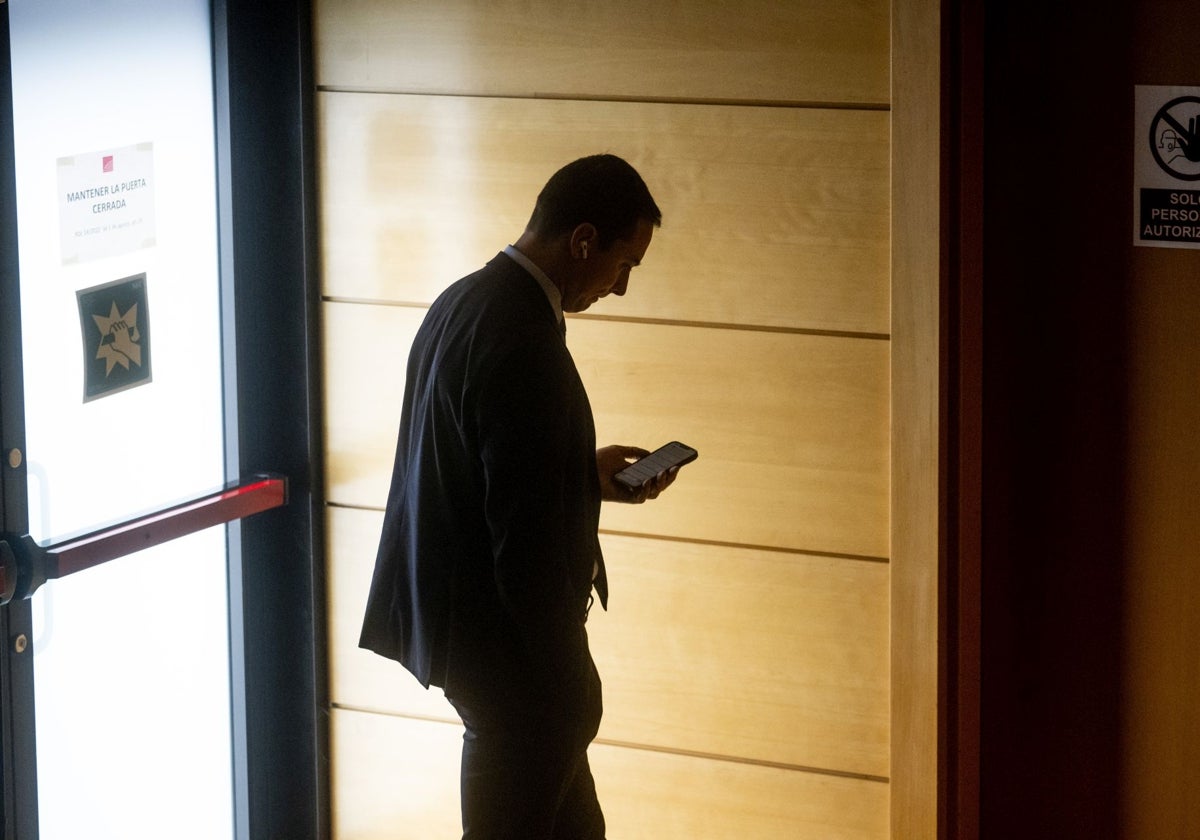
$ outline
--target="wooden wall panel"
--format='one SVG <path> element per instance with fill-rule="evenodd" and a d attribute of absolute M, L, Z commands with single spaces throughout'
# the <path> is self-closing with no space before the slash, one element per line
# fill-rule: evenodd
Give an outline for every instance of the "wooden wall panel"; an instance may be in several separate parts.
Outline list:
<path fill-rule="evenodd" d="M 1121 826 L 1117 831 L 1125 840 L 1200 837 L 1200 821 L 1194 770 L 1200 764 L 1200 656 L 1196 647 L 1200 634 L 1200 566 L 1195 547 L 1200 544 L 1200 519 L 1195 515 L 1196 481 L 1200 474 L 1200 403 L 1195 396 L 1200 377 L 1200 300 L 1196 293 L 1196 279 L 1200 274 L 1200 250 L 1135 247 L 1125 295 L 1127 317 L 1123 361 L 1128 359 L 1122 421 L 1126 436 L 1124 496 L 1127 504 L 1120 618 L 1122 642 Z M 1120 5 L 1135 10 L 1132 82 L 1145 85 L 1172 85 L 1197 79 L 1189 45 L 1200 39 L 1200 7 L 1179 0 Z"/>
<path fill-rule="evenodd" d="M 610 836 L 634 840 L 681 838 L 699 840 L 874 840 L 887 835 L 887 786 L 876 782 L 779 768 L 632 749 L 597 743 L 588 751 Z M 333 830 L 338 840 L 423 840 L 458 836 L 457 771 L 461 746 L 459 726 L 344 710 L 334 710 L 332 721 L 334 751 Z"/>
<path fill-rule="evenodd" d="M 609 612 L 595 608 L 588 626 L 592 648 L 604 683 L 605 714 L 601 739 L 882 777 L 888 774 L 888 569 L 886 564 L 603 535 L 611 589 Z M 338 573 L 329 583 L 331 701 L 338 705 L 454 721 L 457 716 L 438 690 L 426 691 L 399 665 L 356 647 L 382 516 L 379 512 L 334 508 L 329 514 L 330 558 Z M 671 604 L 669 625 L 662 624 L 663 604 Z"/>
<path fill-rule="evenodd" d="M 608 529 L 762 546 L 884 557 L 888 554 L 888 345 L 876 340 L 608 322 L 574 319 L 568 333 L 572 352 L 588 387 L 601 442 L 653 446 L 676 437 L 696 447 L 702 454 L 665 496 L 646 507 L 607 506 L 602 523 Z M 328 498 L 333 502 L 383 508 L 390 477 L 407 350 L 423 311 L 399 307 L 327 302 L 325 309 Z"/>
<path fill-rule="evenodd" d="M 879 103 L 888 101 L 889 4 L 880 0 L 821 0 L 799 4 L 760 0 L 707 4 L 618 0 L 595 4 L 565 4 L 549 0 L 481 2 L 474 0 L 444 0 L 436 4 L 398 3 L 391 0 L 320 0 L 315 4 L 317 81 L 323 86 L 403 92 L 531 96 Z"/>
<path fill-rule="evenodd" d="M 893 116 L 892 246 L 893 286 L 891 394 L 892 417 L 892 619 L 892 838 L 938 837 L 938 789 L 947 789 L 939 777 L 939 636 L 941 571 L 939 564 L 941 410 L 939 406 L 941 258 L 941 102 L 942 69 L 937 45 L 941 42 L 942 4 L 935 2 L 898 3 L 894 20 L 895 109 Z"/>
<path fill-rule="evenodd" d="M 386 503 L 401 413 L 408 349 L 425 313 L 424 309 L 337 303 L 324 303 L 322 310 L 324 354 L 324 384 L 326 499 L 332 502 L 382 509 Z"/>
<path fill-rule="evenodd" d="M 610 581 L 609 612 L 593 611 L 588 632 L 604 684 L 606 714 L 600 737 L 612 740 L 886 777 L 888 773 L 888 568 L 885 564 L 606 535 L 603 540 Z"/>
<path fill-rule="evenodd" d="M 579 321 L 571 326 L 571 347 L 594 407 L 599 442 L 653 446 L 678 438 L 697 448 L 702 455 L 664 496 L 647 506 L 607 505 L 600 524 L 607 529 L 741 544 L 884 557 L 888 556 L 888 342 L 863 339 Z"/>
<path fill-rule="evenodd" d="M 327 588 L 329 693 L 333 705 L 453 721 L 459 720 L 457 714 L 438 689 L 427 690 L 398 663 L 357 647 L 383 519 L 382 511 L 329 507 L 327 511 L 327 548 L 330 568 L 335 571 L 328 576 Z"/>
<path fill-rule="evenodd" d="M 1127 478 L 1122 613 L 1122 820 L 1122 837 L 1132 840 L 1200 837 L 1200 819 L 1193 770 L 1200 762 L 1200 656 L 1197 641 L 1200 636 L 1200 568 L 1195 547 L 1200 544 L 1200 519 L 1196 515 L 1195 485 L 1200 473 L 1200 403 L 1196 398 L 1196 385 L 1200 380 L 1200 310 L 1195 281 L 1200 272 L 1200 251 L 1179 249 L 1135 248 L 1129 296 L 1128 381 L 1123 422 L 1128 430 L 1125 474 Z M 1192 12 L 1190 30 L 1200 37 L 1200 14 Z"/>
<path fill-rule="evenodd" d="M 579 156 L 607 150 L 624 156 L 641 171 L 665 216 L 625 298 L 603 301 L 590 312 L 619 317 L 887 334 L 888 330 L 888 115 L 884 112 L 679 105 L 655 103 L 500 100 L 472 98 L 324 94 L 319 98 L 325 295 L 361 299 L 428 303 L 447 283 L 479 267 L 523 231 L 539 189 L 559 166 Z"/>
<path fill-rule="evenodd" d="M 459 804 L 459 774 L 462 726 L 334 708 L 331 715 L 331 764 L 332 836 L 338 840 L 428 840 L 462 837 Z"/>
<path fill-rule="evenodd" d="M 890 6 L 880 0 L 634 4 L 626 0 L 570 8 L 552 0 L 420 3 L 320 0 L 315 5 L 326 364 L 330 646 L 336 839 L 456 836 L 459 729 L 440 692 L 425 692 L 400 666 L 355 648 L 393 456 L 408 346 L 429 302 L 449 283 L 480 266 L 521 233 L 542 183 L 563 162 L 601 150 L 621 154 L 642 172 L 664 212 L 664 222 L 626 294 L 570 318 L 569 340 L 595 408 L 600 441 L 654 445 L 676 437 L 700 448 L 701 457 L 663 499 L 640 507 L 606 506 L 601 528 L 612 581 L 611 613 L 595 612 L 589 628 L 606 687 L 606 719 L 592 754 L 613 837 L 883 838 L 888 832 L 891 763 L 912 771 L 907 741 L 890 738 L 891 672 L 920 674 L 902 714 L 923 721 L 926 651 L 907 648 L 889 661 L 890 622 L 919 623 L 927 567 L 906 567 L 914 605 L 889 612 L 892 538 L 889 504 L 905 492 L 891 488 L 891 291 Z M 923 470 L 925 450 L 913 444 L 898 468 Z M 924 300 L 907 297 L 902 312 L 919 321 Z M 927 407 L 910 398 L 901 407 L 910 421 Z M 906 797 L 931 789 L 909 781 Z"/>

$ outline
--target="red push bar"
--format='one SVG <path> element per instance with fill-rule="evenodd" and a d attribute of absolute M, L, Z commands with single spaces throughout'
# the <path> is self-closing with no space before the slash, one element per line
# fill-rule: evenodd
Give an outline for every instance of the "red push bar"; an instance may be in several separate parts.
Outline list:
<path fill-rule="evenodd" d="M 63 538 L 55 543 L 40 546 L 27 534 L 19 536 L 0 534 L 0 606 L 15 598 L 28 598 L 47 580 L 56 579 L 153 546 L 217 525 L 226 523 L 287 504 L 287 482 L 285 477 L 260 473 L 200 496 L 85 533 Z"/>
<path fill-rule="evenodd" d="M 113 525 L 54 544 L 43 546 L 45 580 L 56 579 L 150 547 L 217 525 L 226 523 L 286 504 L 286 479 L 274 476 L 256 476 L 248 481 Z"/>

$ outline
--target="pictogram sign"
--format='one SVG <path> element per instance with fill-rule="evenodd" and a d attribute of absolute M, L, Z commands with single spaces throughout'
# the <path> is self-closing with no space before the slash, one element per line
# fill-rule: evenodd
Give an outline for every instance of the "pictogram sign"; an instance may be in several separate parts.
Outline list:
<path fill-rule="evenodd" d="M 1134 245 L 1179 248 L 1200 248 L 1200 88 L 1160 86 L 1136 86 L 1135 91 L 1134 183 Z"/>
<path fill-rule="evenodd" d="M 77 296 L 83 340 L 84 394 L 85 402 L 151 382 L 150 326 L 146 286 L 146 275 L 143 273 L 77 292 Z"/>

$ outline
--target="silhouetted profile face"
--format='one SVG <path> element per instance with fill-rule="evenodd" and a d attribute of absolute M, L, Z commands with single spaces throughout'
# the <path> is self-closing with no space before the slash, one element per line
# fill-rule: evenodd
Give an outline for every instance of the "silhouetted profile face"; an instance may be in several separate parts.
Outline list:
<path fill-rule="evenodd" d="M 651 242 L 654 226 L 652 222 L 643 219 L 639 221 L 633 235 L 628 238 L 615 240 L 608 249 L 599 249 L 596 236 L 578 238 L 575 248 L 586 249 L 586 258 L 579 258 L 573 264 L 573 272 L 566 281 L 563 293 L 563 310 L 567 312 L 582 312 L 598 300 L 610 294 L 624 295 L 628 287 L 629 276 L 632 269 L 640 264 Z"/>

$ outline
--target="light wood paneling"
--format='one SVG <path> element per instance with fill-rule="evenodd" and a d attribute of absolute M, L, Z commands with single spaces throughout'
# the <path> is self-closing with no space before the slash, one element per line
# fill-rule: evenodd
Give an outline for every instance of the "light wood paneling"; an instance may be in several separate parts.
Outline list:
<path fill-rule="evenodd" d="M 675 437 L 695 446 L 701 454 L 665 496 L 646 506 L 607 506 L 601 525 L 609 529 L 741 544 L 884 557 L 888 554 L 888 344 L 883 341 L 686 327 L 671 327 L 572 319 L 568 338 L 596 413 L 599 441 L 652 447 Z M 328 498 L 334 502 L 382 508 L 392 465 L 407 351 L 423 311 L 400 307 L 326 303 L 325 316 Z"/>
<path fill-rule="evenodd" d="M 601 739 L 877 776 L 888 774 L 888 570 L 885 564 L 812 557 L 605 535 L 603 541 L 612 591 L 608 614 L 595 607 L 589 625 L 592 648 L 604 683 L 605 713 Z M 382 516 L 376 511 L 330 510 L 330 664 L 332 701 L 342 705 L 455 721 L 455 713 L 438 691 L 425 691 L 401 666 L 356 647 Z"/>
<path fill-rule="evenodd" d="M 327 582 L 328 661 L 330 702 L 337 705 L 457 721 L 457 714 L 438 689 L 426 689 L 398 663 L 357 647 L 383 519 L 382 511 L 353 509 L 327 508 L 328 577 Z"/>
<path fill-rule="evenodd" d="M 317 75 L 319 85 L 378 90 L 500 96 L 568 96 L 651 99 L 735 99 L 885 103 L 888 95 L 888 4 L 880 0 L 852 0 L 794 3 L 760 0 L 706 4 L 617 0 L 595 4 L 565 4 L 551 0 L 480 2 L 476 0 L 444 0 L 436 4 L 399 3 L 388 0 L 320 0 L 315 4 Z"/>
<path fill-rule="evenodd" d="M 403 397 L 408 350 L 425 313 L 424 309 L 327 303 L 322 308 L 323 319 L 326 497 L 329 502 L 381 508 L 385 505 L 394 458 Z"/>
<path fill-rule="evenodd" d="M 668 837 L 701 840 L 875 840 L 887 836 L 888 786 L 880 782 L 830 776 L 779 768 L 620 748 L 601 744 L 589 749 L 589 757 L 609 829 L 608 836 L 630 840 L 663 840 Z"/>
<path fill-rule="evenodd" d="M 626 317 L 887 334 L 888 328 L 888 114 L 879 112 L 602 102 L 535 101 L 326 93 L 320 96 L 321 178 L 325 294 L 339 297 L 427 303 L 449 282 L 479 267 L 523 231 L 539 189 L 558 167 L 582 155 L 608 151 L 624 156 L 641 172 L 663 212 L 664 222 L 624 298 L 601 301 L 591 312 Z"/>
<path fill-rule="evenodd" d="M 888 556 L 888 342 L 870 340 L 676 327 L 632 325 L 573 320 L 569 339 L 594 409 L 599 443 L 630 443 L 650 448 L 675 438 L 695 446 L 701 455 L 662 497 L 644 506 L 608 505 L 600 522 L 605 529 L 752 545 L 884 557 Z"/>
<path fill-rule="evenodd" d="M 606 686 L 606 719 L 592 757 L 612 836 L 628 838 L 881 838 L 888 835 L 890 787 L 887 783 L 786 769 L 802 765 L 883 778 L 898 759 L 906 777 L 894 837 L 925 836 L 926 757 L 928 665 L 937 643 L 925 634 L 930 566 L 909 566 L 900 592 L 914 602 L 889 612 L 890 566 L 832 555 L 884 558 L 892 553 L 891 503 L 906 517 L 901 539 L 908 556 L 924 548 L 927 400 L 902 400 L 900 429 L 916 429 L 896 465 L 902 487 L 918 486 L 914 504 L 891 486 L 890 352 L 891 313 L 890 113 L 888 66 L 892 8 L 879 0 L 634 5 L 626 0 L 571 8 L 545 0 L 425 4 L 362 0 L 319 0 L 315 6 L 324 288 L 328 499 L 362 509 L 330 509 L 330 663 L 334 703 L 404 712 L 404 717 L 334 710 L 334 832 L 338 840 L 457 836 L 459 728 L 440 692 L 425 692 L 400 666 L 355 648 L 393 457 L 408 346 L 429 302 L 450 282 L 482 265 L 523 230 L 538 190 L 557 167 L 581 155 L 610 150 L 641 170 L 665 218 L 625 297 L 608 299 L 569 323 L 569 340 L 595 408 L 599 440 L 653 446 L 676 437 L 700 448 L 701 457 L 663 498 L 641 507 L 606 506 L 601 528 L 612 582 L 611 613 L 595 612 L 588 628 Z M 930 385 L 911 366 L 936 362 L 919 327 L 927 284 L 905 289 L 899 328 L 919 340 L 905 344 L 897 393 Z M 914 56 L 929 48 L 923 17 L 897 9 L 896 33 Z M 926 236 L 924 194 L 914 190 L 898 232 Z M 888 665 L 910 686 L 892 718 Z M 903 648 L 889 660 L 889 622 L 900 622 Z M 901 720 L 903 742 L 890 745 L 890 721 Z M 906 175 L 913 186 L 930 174 L 920 167 Z"/>
<path fill-rule="evenodd" d="M 462 725 L 415 720 L 335 708 L 331 715 L 331 770 L 332 836 L 338 840 L 436 840 L 462 837 L 459 804 L 459 777 Z"/>
<path fill-rule="evenodd" d="M 604 682 L 605 715 L 601 738 L 879 776 L 888 775 L 888 565 L 607 535 L 603 541 L 610 582 L 609 612 L 594 610 L 588 626 L 593 650 Z"/>
<path fill-rule="evenodd" d="M 610 836 L 638 840 L 685 838 L 693 840 L 874 840 L 887 835 L 887 784 L 857 779 L 828 776 L 779 768 L 630 749 L 601 743 L 593 745 L 588 752 Z M 458 774 L 462 729 L 456 725 L 335 709 L 333 713 L 333 831 L 338 840 L 424 840 L 453 837 L 459 834 Z"/>

